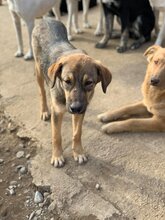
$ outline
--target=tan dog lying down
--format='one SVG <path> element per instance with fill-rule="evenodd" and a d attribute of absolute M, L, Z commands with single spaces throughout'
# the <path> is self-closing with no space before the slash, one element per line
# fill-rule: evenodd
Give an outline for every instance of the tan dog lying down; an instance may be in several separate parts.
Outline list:
<path fill-rule="evenodd" d="M 143 56 L 146 56 L 149 63 L 147 69 L 146 75 L 142 87 L 143 99 L 141 102 L 133 104 L 112 112 L 108 111 L 102 114 L 98 115 L 99 120 L 102 122 L 112 122 L 103 126 L 102 130 L 107 133 L 117 133 L 127 131 L 131 132 L 154 131 L 165 131 L 165 49 L 159 46 L 154 45 L 146 50 Z M 114 123 L 113 121 L 118 121 Z M 129 119 L 133 117 L 133 119 Z"/>

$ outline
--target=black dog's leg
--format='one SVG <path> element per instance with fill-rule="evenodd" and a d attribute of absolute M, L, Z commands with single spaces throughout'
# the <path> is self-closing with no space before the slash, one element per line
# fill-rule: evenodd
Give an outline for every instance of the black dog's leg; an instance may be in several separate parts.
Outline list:
<path fill-rule="evenodd" d="M 132 44 L 130 48 L 133 50 L 138 48 L 144 43 L 150 40 L 151 38 L 151 33 L 154 27 L 155 22 L 155 18 L 153 12 L 149 12 L 151 13 L 147 15 L 144 15 L 138 16 L 135 22 L 136 29 L 140 30 L 139 31 L 139 35 L 140 35 L 138 39 L 139 40 L 137 40 Z"/>
<path fill-rule="evenodd" d="M 142 36 L 140 38 L 133 43 L 131 44 L 130 49 L 133 50 L 138 49 L 142 44 L 146 42 L 145 38 Z"/>
<path fill-rule="evenodd" d="M 129 34 L 129 14 L 126 7 L 125 6 L 121 12 L 120 16 L 121 22 L 121 34 L 120 43 L 118 47 L 116 48 L 117 50 L 117 52 L 122 53 L 126 51 L 127 49 L 127 45 Z"/>
<path fill-rule="evenodd" d="M 135 37 L 138 38 L 136 41 L 131 44 L 130 49 L 133 50 L 139 48 L 145 41 L 146 43 L 146 40 L 142 33 L 142 16 L 138 16 L 136 20 L 132 25 L 132 30 Z"/>
<path fill-rule="evenodd" d="M 128 28 L 126 28 L 122 33 L 119 46 L 115 49 L 117 49 L 117 52 L 122 53 L 126 51 L 127 49 L 127 44 L 129 33 L 128 32 Z"/>
<path fill-rule="evenodd" d="M 105 48 L 108 42 L 111 37 L 113 28 L 114 19 L 114 15 L 110 12 L 108 12 L 108 11 L 104 9 L 105 21 L 105 33 L 103 37 L 95 46 L 97 48 Z"/>

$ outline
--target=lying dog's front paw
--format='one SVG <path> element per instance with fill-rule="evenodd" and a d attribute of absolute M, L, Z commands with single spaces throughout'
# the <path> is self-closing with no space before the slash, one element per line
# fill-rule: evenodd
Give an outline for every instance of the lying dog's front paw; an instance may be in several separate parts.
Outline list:
<path fill-rule="evenodd" d="M 63 157 L 63 156 L 58 157 L 52 156 L 51 163 L 54 167 L 59 168 L 64 166 L 65 162 L 64 158 Z"/>
<path fill-rule="evenodd" d="M 50 113 L 47 111 L 43 112 L 42 112 L 40 117 L 41 119 L 41 120 L 45 121 L 49 120 L 50 116 Z"/>
<path fill-rule="evenodd" d="M 105 125 L 102 126 L 101 130 L 105 133 L 107 134 L 118 133 L 122 131 L 121 128 L 117 122 L 113 122 L 115 123 L 109 123 Z"/>
<path fill-rule="evenodd" d="M 125 46 L 118 46 L 116 49 L 118 53 L 122 53 L 126 51 L 127 49 L 127 47 Z"/>
<path fill-rule="evenodd" d="M 74 153 L 74 160 L 80 164 L 82 164 L 86 163 L 88 159 L 87 158 L 85 154 L 78 154 Z"/>
<path fill-rule="evenodd" d="M 109 119 L 106 114 L 102 113 L 103 114 L 100 114 L 97 116 L 98 120 L 104 123 L 108 122 L 109 120 Z"/>

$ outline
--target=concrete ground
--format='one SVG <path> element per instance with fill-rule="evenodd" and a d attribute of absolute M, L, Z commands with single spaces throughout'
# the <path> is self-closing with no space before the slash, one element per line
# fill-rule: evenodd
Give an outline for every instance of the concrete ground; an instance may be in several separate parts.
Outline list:
<path fill-rule="evenodd" d="M 63 125 L 63 139 L 64 155 L 67 162 L 64 168 L 60 169 L 56 169 L 50 165 L 51 147 L 51 133 L 50 122 L 46 122 L 40 121 L 39 114 L 39 99 L 38 90 L 34 73 L 34 61 L 27 62 L 20 58 L 16 58 L 12 55 L 16 52 L 16 40 L 15 33 L 11 18 L 6 3 L 0 9 L 0 93 L 7 113 L 22 126 L 21 135 L 29 136 L 37 139 L 39 144 L 37 156 L 31 160 L 31 171 L 33 178 L 33 182 L 37 185 L 51 186 L 53 202 L 49 208 L 57 211 L 63 219 L 97 219 L 101 220 L 106 219 L 121 219 L 156 220 L 165 219 L 165 133 L 139 133 L 133 134 L 127 133 L 112 135 L 106 135 L 101 132 L 101 123 L 97 121 L 97 115 L 102 112 L 109 109 L 115 109 L 123 105 L 137 101 L 142 99 L 140 89 L 145 73 L 147 62 L 143 55 L 144 50 L 153 43 L 155 39 L 135 51 L 118 54 L 115 49 L 119 42 L 119 39 L 112 40 L 106 49 L 100 50 L 94 48 L 94 44 L 99 40 L 93 33 L 96 26 L 99 14 L 97 6 L 90 11 L 89 18 L 93 28 L 89 30 L 84 30 L 83 35 L 75 35 L 75 41 L 72 43 L 77 47 L 85 49 L 89 55 L 99 60 L 109 68 L 113 75 L 113 79 L 106 94 L 102 93 L 100 84 L 97 85 L 94 97 L 87 111 L 83 127 L 83 144 L 89 156 L 89 160 L 87 164 L 82 166 L 77 165 L 72 158 L 71 145 L 71 116 L 67 113 Z M 26 51 L 28 46 L 27 31 L 25 26 L 23 26 L 23 33 L 25 49 Z M 96 184 L 100 184 L 100 191 L 95 188 Z M 61 19 L 66 23 L 66 16 Z M 82 19 L 80 14 L 80 25 Z"/>

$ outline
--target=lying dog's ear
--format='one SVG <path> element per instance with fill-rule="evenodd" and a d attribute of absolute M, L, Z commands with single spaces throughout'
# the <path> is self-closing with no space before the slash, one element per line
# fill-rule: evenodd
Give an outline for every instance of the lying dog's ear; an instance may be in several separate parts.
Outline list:
<path fill-rule="evenodd" d="M 60 76 L 62 69 L 62 63 L 60 62 L 59 62 L 52 64 L 48 69 L 48 76 L 52 83 L 51 88 L 53 88 L 55 84 L 56 80 L 56 78 Z"/>
<path fill-rule="evenodd" d="M 102 89 L 105 94 L 106 92 L 107 86 L 109 85 L 112 79 L 112 75 L 110 71 L 103 65 L 102 65 L 100 61 L 95 61 L 96 67 L 98 71 L 98 82 L 100 82 L 101 80 Z"/>
<path fill-rule="evenodd" d="M 147 61 L 150 62 L 151 62 L 152 58 L 153 58 L 154 54 L 157 50 L 161 48 L 161 47 L 157 45 L 154 45 L 150 47 L 145 51 L 144 56 L 145 56 L 147 57 Z"/>

